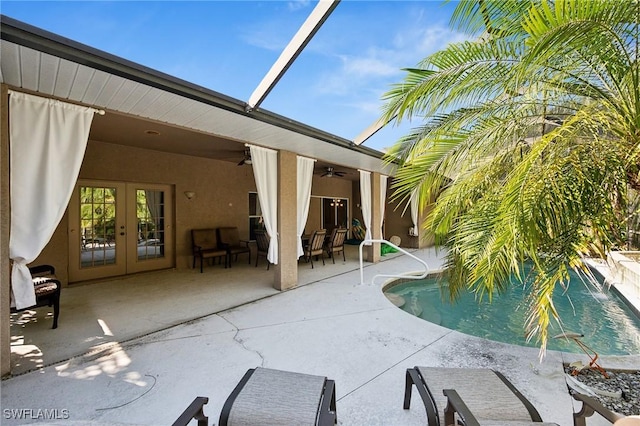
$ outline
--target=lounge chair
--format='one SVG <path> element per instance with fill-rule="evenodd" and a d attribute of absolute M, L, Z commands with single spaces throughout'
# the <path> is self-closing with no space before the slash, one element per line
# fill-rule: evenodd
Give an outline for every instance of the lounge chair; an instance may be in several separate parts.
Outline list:
<path fill-rule="evenodd" d="M 249 369 L 225 402 L 220 415 L 219 426 L 238 425 L 308 425 L 331 426 L 337 423 L 335 391 L 335 382 L 325 377 L 265 368 Z"/>
<path fill-rule="evenodd" d="M 613 412 L 607 408 L 595 399 L 591 397 L 578 393 L 572 391 L 572 395 L 575 400 L 582 402 L 582 406 L 580 411 L 573 414 L 574 422 L 574 426 L 586 426 L 586 417 L 590 417 L 595 413 L 599 414 L 609 422 L 613 423 L 624 418 L 624 416 Z"/>
<path fill-rule="evenodd" d="M 528 425 L 552 425 L 556 423 L 544 423 L 536 409 L 515 387 L 511 382 L 499 372 L 489 369 L 417 367 L 407 369 L 404 399 L 404 409 L 410 409 L 412 386 L 416 387 L 425 407 L 429 426 L 451 425 L 456 424 L 455 416 L 460 423 L 467 426 L 477 426 L 481 424 Z"/>

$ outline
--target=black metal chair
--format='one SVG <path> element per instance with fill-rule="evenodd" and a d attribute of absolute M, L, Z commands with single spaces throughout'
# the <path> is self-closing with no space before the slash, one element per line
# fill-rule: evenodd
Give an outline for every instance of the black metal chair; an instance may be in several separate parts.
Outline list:
<path fill-rule="evenodd" d="M 267 263 L 267 269 L 269 271 L 270 263 L 267 257 L 270 244 L 270 238 L 265 230 L 256 230 L 255 233 L 257 249 L 255 266 L 257 267 L 259 258 L 262 256 L 266 259 Z"/>
<path fill-rule="evenodd" d="M 21 312 L 29 309 L 46 306 L 53 307 L 53 320 L 52 329 L 58 328 L 58 321 L 60 308 L 61 284 L 55 275 L 55 268 L 51 265 L 39 265 L 28 268 L 32 274 L 36 300 L 36 305 L 22 309 L 11 308 L 11 312 Z"/>
<path fill-rule="evenodd" d="M 193 260 L 193 268 L 195 268 L 196 263 L 196 259 L 200 259 L 200 272 L 203 273 L 203 263 L 205 258 L 217 258 L 221 261 L 224 258 L 225 269 L 227 267 L 228 259 L 228 251 L 219 247 L 216 229 L 210 228 L 207 229 L 191 229 Z"/>
<path fill-rule="evenodd" d="M 248 256 L 248 263 L 251 264 L 251 251 L 249 245 L 249 241 L 239 239 L 239 232 L 237 227 L 218 227 L 217 231 L 219 247 L 227 251 L 229 262 L 229 267 L 231 267 L 231 258 L 233 257 L 237 262 L 238 255 L 246 253 Z"/>

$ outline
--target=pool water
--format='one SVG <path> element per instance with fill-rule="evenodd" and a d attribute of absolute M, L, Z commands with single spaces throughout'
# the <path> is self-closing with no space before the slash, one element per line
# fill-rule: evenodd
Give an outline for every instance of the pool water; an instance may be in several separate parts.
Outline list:
<path fill-rule="evenodd" d="M 430 322 L 471 335 L 501 342 L 534 347 L 538 346 L 534 338 L 528 343 L 524 334 L 527 306 L 526 296 L 521 285 L 514 282 L 504 294 L 495 295 L 491 303 L 485 300 L 477 302 L 473 293 L 466 292 L 453 304 L 449 303 L 446 282 L 440 283 L 437 277 L 411 281 L 391 286 L 384 292 L 403 297 L 405 302 L 401 309 Z M 549 331 L 548 349 L 579 353 L 583 352 L 573 340 L 551 338 L 563 332 L 572 332 L 584 334 L 581 341 L 601 355 L 623 355 L 640 354 L 640 320 L 618 296 L 612 291 L 598 289 L 592 284 L 573 274 L 566 293 L 559 287 L 554 293 L 554 303 L 562 321 L 562 329 L 552 320 Z"/>

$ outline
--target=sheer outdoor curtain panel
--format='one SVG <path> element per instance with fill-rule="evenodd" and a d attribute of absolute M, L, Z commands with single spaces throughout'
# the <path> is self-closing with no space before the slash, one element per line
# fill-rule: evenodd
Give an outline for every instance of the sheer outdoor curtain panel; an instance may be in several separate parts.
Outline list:
<path fill-rule="evenodd" d="M 297 156 L 297 241 L 297 249 L 298 259 L 305 254 L 302 246 L 302 237 L 308 217 L 310 202 L 314 164 L 316 160 L 304 157 Z"/>
<path fill-rule="evenodd" d="M 26 308 L 36 303 L 32 278 L 27 265 L 35 260 L 52 236 L 66 209 L 75 185 L 82 162 L 95 109 L 65 103 L 18 92 L 10 91 L 9 117 L 10 161 L 10 186 L 11 220 L 9 250 L 13 265 L 11 278 L 12 286 L 12 303 L 19 309 Z"/>
<path fill-rule="evenodd" d="M 363 218 L 365 229 L 365 240 L 370 240 L 372 236 L 371 231 L 371 173 L 367 171 L 359 170 L 360 174 L 361 205 Z M 371 243 L 365 243 L 365 245 L 371 245 Z"/>
<path fill-rule="evenodd" d="M 387 186 L 388 176 L 384 175 L 380 175 L 380 235 L 383 240 L 384 238 L 383 227 L 385 216 L 385 208 L 386 200 Z"/>
<path fill-rule="evenodd" d="M 270 237 L 270 243 L 267 258 L 273 265 L 278 264 L 278 248 L 277 217 L 278 205 L 277 201 L 278 167 L 278 152 L 273 150 L 255 146 L 249 146 L 252 160 L 252 164 L 257 191 L 266 230 Z"/>

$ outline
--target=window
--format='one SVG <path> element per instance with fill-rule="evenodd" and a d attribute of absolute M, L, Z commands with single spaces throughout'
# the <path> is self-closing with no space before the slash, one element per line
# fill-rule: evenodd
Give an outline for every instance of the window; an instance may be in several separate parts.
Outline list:
<path fill-rule="evenodd" d="M 260 230 L 265 228 L 263 221 L 261 209 L 257 192 L 249 192 L 249 224 L 250 240 L 255 240 L 255 230 Z"/>

